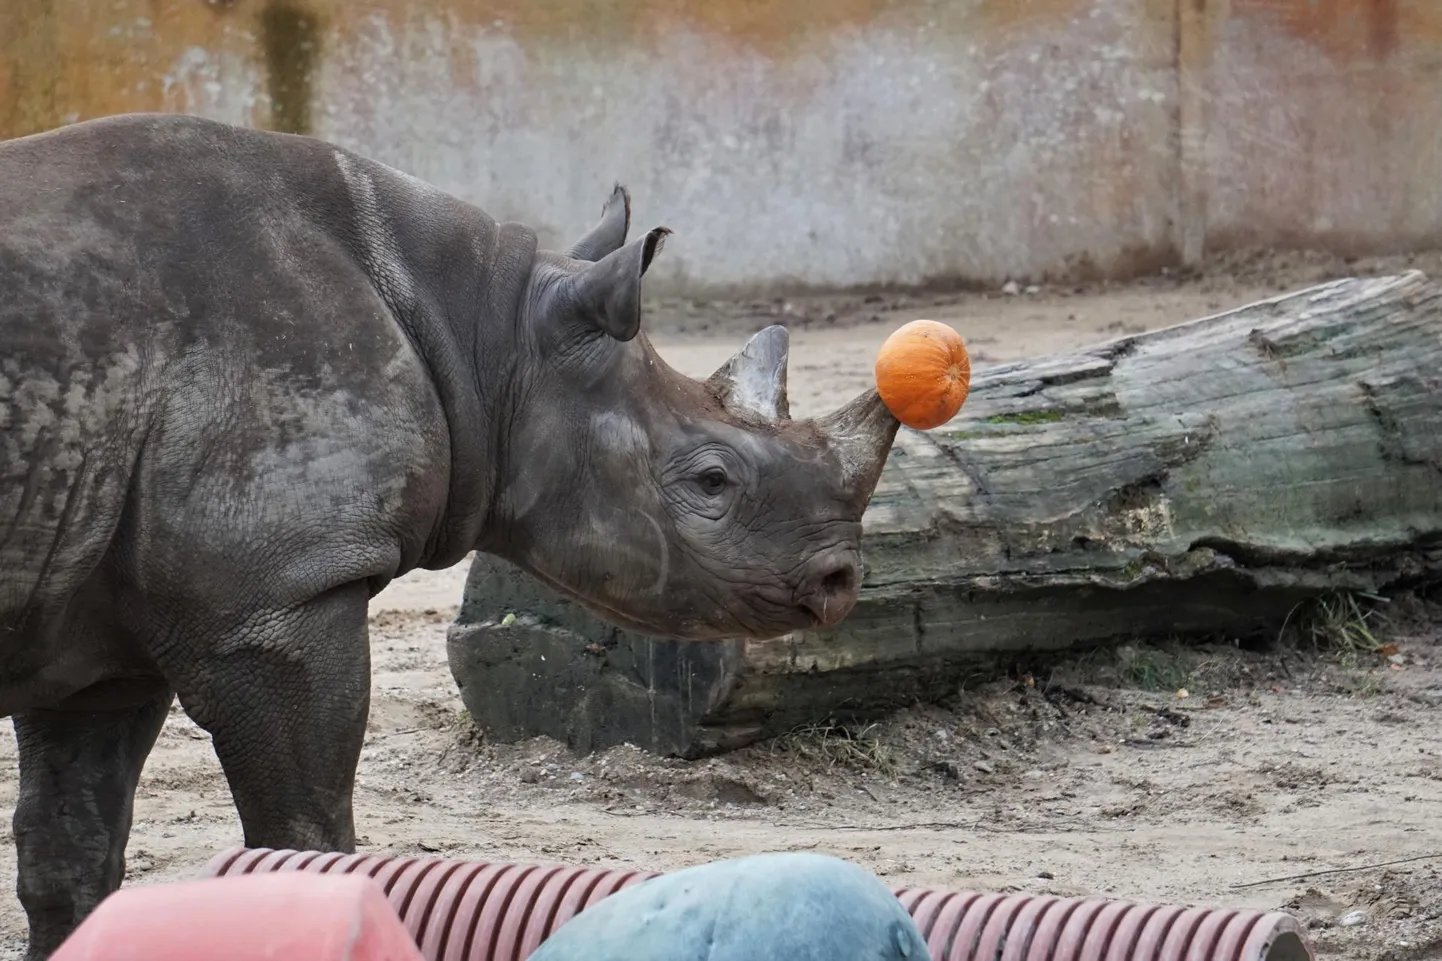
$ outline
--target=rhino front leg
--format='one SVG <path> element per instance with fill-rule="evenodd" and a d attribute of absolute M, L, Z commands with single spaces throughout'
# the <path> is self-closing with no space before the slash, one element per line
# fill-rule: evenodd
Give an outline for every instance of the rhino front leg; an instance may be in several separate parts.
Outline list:
<path fill-rule="evenodd" d="M 30 920 L 27 961 L 40 961 L 50 955 L 101 900 L 120 887 L 125 867 L 124 853 L 131 827 L 134 794 L 143 765 L 158 736 L 174 696 L 168 689 L 129 709 L 97 711 L 29 711 L 13 716 L 19 755 L 19 791 L 13 821 L 18 860 L 17 894 Z"/>
<path fill-rule="evenodd" d="M 298 607 L 254 615 L 246 624 L 214 631 L 191 630 L 181 651 L 166 651 L 161 661 L 177 684 L 182 704 L 193 719 L 210 733 L 242 823 L 246 846 L 353 852 L 355 845 L 352 794 L 369 709 L 370 667 L 366 618 L 369 593 L 363 583 L 353 583 Z"/>

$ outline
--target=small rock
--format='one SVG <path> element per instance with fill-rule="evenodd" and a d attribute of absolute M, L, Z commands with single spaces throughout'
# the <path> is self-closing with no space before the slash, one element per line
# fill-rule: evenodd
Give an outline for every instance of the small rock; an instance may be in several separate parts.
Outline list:
<path fill-rule="evenodd" d="M 1362 924 L 1366 921 L 1366 915 L 1365 911 L 1359 909 L 1349 912 L 1340 919 L 1340 925 L 1344 927 L 1356 926 Z"/>
<path fill-rule="evenodd" d="M 1053 880 L 1055 876 L 1051 871 L 1043 870 L 1037 873 L 1036 878 L 1044 880 Z"/>
<path fill-rule="evenodd" d="M 419 841 L 417 844 L 420 850 L 429 853 L 437 853 L 441 851 L 441 847 L 433 842 L 425 841 Z"/>
<path fill-rule="evenodd" d="M 975 769 L 983 773 L 990 774 L 994 772 L 994 766 L 990 763 L 984 760 L 978 760 L 973 765 Z"/>
<path fill-rule="evenodd" d="M 1035 295 L 1039 293 L 1041 289 L 1039 285 L 1030 285 L 1025 288 L 1025 292 L 1029 295 Z"/>
<path fill-rule="evenodd" d="M 954 781 L 960 779 L 960 772 L 954 763 L 948 760 L 932 761 L 927 767 L 941 775 L 944 779 Z"/>
<path fill-rule="evenodd" d="M 1021 288 L 1017 282 L 1013 281 L 1008 281 L 1002 288 L 1002 292 L 1008 296 L 1016 296 L 1020 294 Z"/>
<path fill-rule="evenodd" d="M 578 782 L 584 780 L 584 774 L 579 771 L 574 771 L 569 775 L 569 779 L 574 782 Z"/>

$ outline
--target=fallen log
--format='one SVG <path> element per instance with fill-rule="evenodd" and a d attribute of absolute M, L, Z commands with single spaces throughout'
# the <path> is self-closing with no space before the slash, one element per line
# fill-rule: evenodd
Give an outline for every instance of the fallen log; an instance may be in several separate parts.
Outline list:
<path fill-rule="evenodd" d="M 864 520 L 865 580 L 857 608 L 834 630 L 799 632 L 775 641 L 690 644 L 662 641 L 610 628 L 503 563 L 478 554 L 448 643 L 451 668 L 476 724 L 500 741 L 550 734 L 584 753 L 627 741 L 653 751 L 691 757 L 732 748 L 830 717 L 857 719 L 955 692 L 960 679 L 988 659 L 1145 637 L 1275 633 L 1298 601 L 1337 589 L 1375 592 L 1439 576 L 1442 553 L 1442 287 L 1416 271 L 1397 276 L 1339 281 L 1071 354 L 979 370 L 963 413 L 933 432 L 902 430 Z"/>

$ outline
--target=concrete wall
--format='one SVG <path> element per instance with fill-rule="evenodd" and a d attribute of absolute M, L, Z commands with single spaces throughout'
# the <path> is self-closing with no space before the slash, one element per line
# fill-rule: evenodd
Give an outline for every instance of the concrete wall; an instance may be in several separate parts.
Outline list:
<path fill-rule="evenodd" d="M 1431 0 L 628 0 L 7 0 L 0 4 L 0 136 L 126 110 L 188 111 L 239 123 L 307 131 L 375 156 L 480 204 L 497 217 L 527 220 L 556 244 L 587 225 L 616 178 L 632 187 L 638 228 L 664 222 L 677 231 L 653 272 L 671 291 L 981 281 L 1092 273 L 1126 274 L 1235 243 L 1325 244 L 1346 252 L 1382 252 L 1442 242 L 1442 3 Z"/>

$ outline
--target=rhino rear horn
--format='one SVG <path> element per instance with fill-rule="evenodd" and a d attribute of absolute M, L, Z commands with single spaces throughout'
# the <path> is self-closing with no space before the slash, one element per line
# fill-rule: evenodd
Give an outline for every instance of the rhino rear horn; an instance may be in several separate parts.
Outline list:
<path fill-rule="evenodd" d="M 671 233 L 669 228 L 659 227 L 651 230 L 643 237 L 614 251 L 565 278 L 561 283 L 559 291 L 564 309 L 573 311 L 586 321 L 622 342 L 632 340 L 640 330 L 642 277 L 661 248 L 665 237 Z"/>
<path fill-rule="evenodd" d="M 625 242 L 630 223 L 630 194 L 620 183 L 616 183 L 610 196 L 603 206 L 599 221 L 588 231 L 565 251 L 566 256 L 576 260 L 596 261 L 618 250 Z"/>
<path fill-rule="evenodd" d="M 845 485 L 862 508 L 869 502 L 886 462 L 900 424 L 885 405 L 876 389 L 872 388 L 864 392 L 840 409 L 814 421 L 841 462 Z"/>
<path fill-rule="evenodd" d="M 735 412 L 758 415 L 768 420 L 785 420 L 790 418 L 787 390 L 787 365 L 789 353 L 789 332 L 783 325 L 771 325 L 754 334 L 743 348 L 734 355 L 708 379 L 707 385 L 724 406 Z"/>

